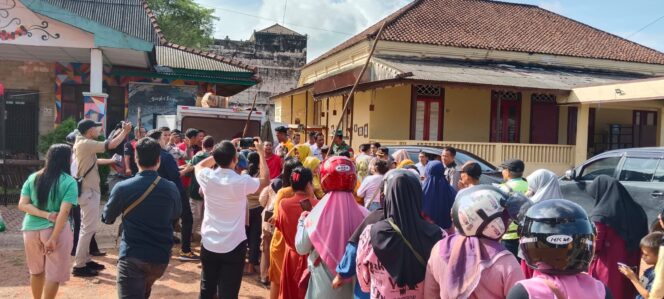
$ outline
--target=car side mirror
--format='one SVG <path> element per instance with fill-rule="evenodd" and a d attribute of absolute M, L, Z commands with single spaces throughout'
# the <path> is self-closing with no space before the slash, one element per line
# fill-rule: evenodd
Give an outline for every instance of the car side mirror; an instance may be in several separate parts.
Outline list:
<path fill-rule="evenodd" d="M 570 169 L 565 172 L 564 178 L 567 180 L 574 180 L 576 177 L 576 173 L 574 169 Z"/>

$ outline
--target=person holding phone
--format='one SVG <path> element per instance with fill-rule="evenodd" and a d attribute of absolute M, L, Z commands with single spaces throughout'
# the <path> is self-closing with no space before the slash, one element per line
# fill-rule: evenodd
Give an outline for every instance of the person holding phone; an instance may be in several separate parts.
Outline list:
<path fill-rule="evenodd" d="M 304 298 L 307 290 L 299 287 L 300 279 L 307 267 L 307 255 L 299 255 L 295 248 L 295 236 L 297 232 L 297 226 L 300 215 L 305 211 L 310 211 L 318 202 L 313 192 L 313 174 L 309 169 L 302 167 L 295 168 L 291 175 L 291 185 L 295 193 L 292 197 L 285 198 L 280 201 L 279 206 L 280 212 L 275 220 L 275 226 L 282 232 L 286 246 L 286 250 L 282 268 L 282 272 L 279 293 L 279 298 Z"/>
<path fill-rule="evenodd" d="M 235 145 L 227 140 L 216 145 L 212 152 L 212 156 L 205 159 L 195 166 L 195 176 L 203 192 L 205 201 L 204 210 L 204 217 L 201 230 L 202 237 L 201 256 L 202 265 L 200 298 L 212 298 L 216 295 L 220 298 L 237 298 L 241 286 L 244 264 L 247 248 L 247 237 L 244 227 L 247 210 L 247 195 L 253 194 L 270 184 L 269 173 L 265 158 L 265 151 L 262 143 L 259 138 L 255 145 L 259 158 L 260 167 L 258 178 L 253 178 L 248 175 L 240 175 L 235 172 L 235 167 L 238 162 L 238 155 Z M 214 165 L 220 166 L 213 170 Z"/>

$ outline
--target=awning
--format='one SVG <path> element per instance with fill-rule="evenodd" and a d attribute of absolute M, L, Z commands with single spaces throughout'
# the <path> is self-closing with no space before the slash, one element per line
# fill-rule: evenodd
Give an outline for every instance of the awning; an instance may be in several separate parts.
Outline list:
<path fill-rule="evenodd" d="M 637 101 L 654 101 L 664 105 L 664 76 L 659 78 L 625 81 L 599 85 L 574 88 L 565 104 L 588 103 L 615 103 Z"/>
<path fill-rule="evenodd" d="M 414 60 L 395 58 L 373 58 L 375 81 L 392 79 L 397 77 L 401 77 L 411 80 L 433 81 L 510 87 L 568 91 L 576 87 L 591 85 L 610 83 L 623 80 L 642 79 L 643 75 L 633 74 L 627 74 L 605 73 L 566 69 L 542 67 L 516 66 L 518 65 L 481 63 L 435 59 L 426 60 L 422 59 Z"/>

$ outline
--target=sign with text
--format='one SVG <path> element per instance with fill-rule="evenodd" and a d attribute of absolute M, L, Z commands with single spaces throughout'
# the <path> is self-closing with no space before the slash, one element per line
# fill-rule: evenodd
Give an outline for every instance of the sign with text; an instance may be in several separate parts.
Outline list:
<path fill-rule="evenodd" d="M 162 115 L 176 115 L 178 105 L 187 106 L 194 106 L 196 103 L 197 86 L 182 86 L 162 84 L 142 83 L 130 83 L 128 89 L 128 120 L 135 124 L 137 123 L 139 108 L 140 106 L 140 114 L 141 125 L 148 130 L 154 129 L 157 125 L 157 119 Z"/>

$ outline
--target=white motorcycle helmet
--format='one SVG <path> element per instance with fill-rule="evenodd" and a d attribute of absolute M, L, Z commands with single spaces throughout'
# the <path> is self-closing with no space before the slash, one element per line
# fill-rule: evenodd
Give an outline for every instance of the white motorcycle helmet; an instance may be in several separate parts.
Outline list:
<path fill-rule="evenodd" d="M 486 185 L 478 185 L 461 191 L 457 195 L 451 212 L 452 219 L 458 233 L 467 236 L 473 236 L 484 237 L 496 240 L 500 238 L 507 230 L 510 219 L 517 219 L 520 214 L 523 214 L 522 207 L 528 207 L 529 200 L 523 196 L 517 194 L 509 195 L 494 186 Z"/>

